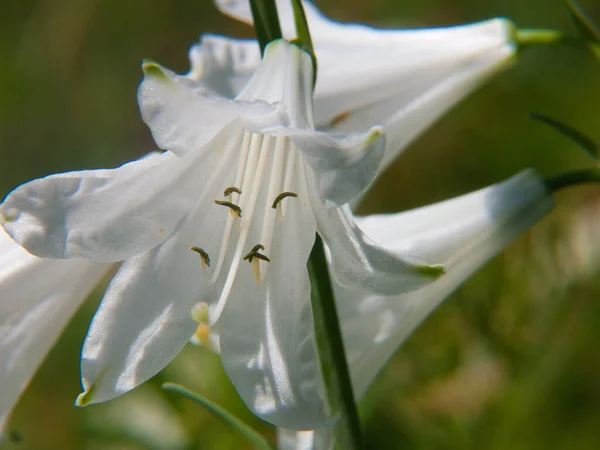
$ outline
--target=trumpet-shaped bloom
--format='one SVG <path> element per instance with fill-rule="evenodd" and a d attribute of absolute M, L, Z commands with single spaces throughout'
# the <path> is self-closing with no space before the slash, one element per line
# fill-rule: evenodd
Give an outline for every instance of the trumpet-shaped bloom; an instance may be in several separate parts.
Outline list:
<path fill-rule="evenodd" d="M 250 409 L 273 424 L 305 430 L 325 425 L 332 417 L 323 390 L 314 337 L 310 299 L 310 286 L 306 266 L 316 231 L 322 235 L 332 254 L 332 272 L 340 284 L 376 294 L 390 295 L 421 288 L 433 282 L 444 270 L 439 266 L 428 266 L 418 259 L 388 251 L 363 235 L 344 204 L 362 193 L 374 178 L 383 158 L 384 138 L 379 127 L 360 133 L 333 134 L 315 131 L 312 109 L 312 62 L 308 55 L 286 41 L 271 42 L 256 73 L 235 99 L 225 97 L 151 63 L 145 63 L 146 76 L 138 91 L 142 115 L 160 147 L 169 150 L 157 157 L 133 162 L 116 169 L 59 174 L 30 182 L 10 193 L 0 209 L 6 220 L 5 230 L 35 255 L 67 259 L 84 258 L 106 262 L 125 260 L 108 289 L 88 333 L 83 350 L 82 374 L 85 391 L 77 400 L 80 405 L 108 400 L 128 391 L 161 370 L 201 326 L 218 334 L 224 368 Z"/>
<path fill-rule="evenodd" d="M 362 292 L 337 284 L 334 289 L 355 398 L 361 398 L 381 368 L 413 330 L 454 290 L 492 257 L 498 253 L 516 237 L 549 211 L 552 205 L 552 199 L 542 179 L 534 171 L 525 171 L 504 182 L 451 200 L 397 214 L 376 215 L 355 218 L 358 226 L 377 243 L 393 251 L 422 258 L 434 257 L 446 266 L 447 274 L 418 291 L 393 295 L 379 295 Z M 283 450 L 329 450 L 334 442 L 333 429 L 325 427 L 313 432 L 296 432 L 289 430 L 279 430 L 279 448 Z"/>
<path fill-rule="evenodd" d="M 315 121 L 319 128 L 360 131 L 379 124 L 386 128 L 386 151 L 382 167 L 388 165 L 400 152 L 449 109 L 499 71 L 511 65 L 518 47 L 514 37 L 514 25 L 507 19 L 494 19 L 467 25 L 438 28 L 407 30 L 383 30 L 360 25 L 334 22 L 322 15 L 311 2 L 303 1 L 318 63 L 317 83 L 315 89 Z M 246 41 L 207 35 L 189 52 L 193 67 L 188 76 L 192 79 L 209 85 L 226 95 L 236 95 L 261 61 L 256 41 Z M 215 0 L 216 5 L 224 12 L 247 23 L 253 23 L 248 0 Z M 284 36 L 290 39 L 296 35 L 290 0 L 277 0 L 277 4 Z"/>
<path fill-rule="evenodd" d="M 60 261 L 35 257 L 16 244 L 4 231 L 0 229 L 0 372 L 2 383 L 0 390 L 0 437 L 10 412 L 49 350 L 53 346 L 64 327 L 108 269 L 108 265 L 89 261 Z"/>

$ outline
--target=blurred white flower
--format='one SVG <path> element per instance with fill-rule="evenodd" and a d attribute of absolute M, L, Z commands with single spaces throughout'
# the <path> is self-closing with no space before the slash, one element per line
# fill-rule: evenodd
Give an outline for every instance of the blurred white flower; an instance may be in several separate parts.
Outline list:
<path fill-rule="evenodd" d="M 0 437 L 2 436 L 9 414 L 36 371 L 70 319 L 110 267 L 106 264 L 81 260 L 61 261 L 39 258 L 28 253 L 11 239 L 4 230 L 0 228 L 0 378 L 2 382 L 0 389 Z"/>
<path fill-rule="evenodd" d="M 382 168 L 388 165 L 406 147 L 455 104 L 497 73 L 511 65 L 515 58 L 518 46 L 515 40 L 515 25 L 507 19 L 500 18 L 459 26 L 408 30 L 378 29 L 356 24 L 345 24 L 333 21 L 322 15 L 311 2 L 303 1 L 318 63 L 318 71 L 314 97 L 315 111 L 315 122 L 318 128 L 348 131 L 364 131 L 375 125 L 384 125 L 386 134 L 386 149 Z M 260 62 L 260 53 L 256 41 L 234 39 L 206 34 L 190 52 L 192 67 L 188 77 L 229 96 L 238 94 Z M 217 7 L 227 14 L 248 23 L 253 23 L 248 0 L 215 0 Z M 290 0 L 276 0 L 284 38 L 295 38 L 295 29 Z"/>
<path fill-rule="evenodd" d="M 355 398 L 360 399 L 383 366 L 415 328 L 450 294 L 485 263 L 501 251 L 519 234 L 530 227 L 552 208 L 552 199 L 542 179 L 535 171 L 525 171 L 502 183 L 450 200 L 398 214 L 376 215 L 355 218 L 357 225 L 378 244 L 398 253 L 426 259 L 433 257 L 446 267 L 447 274 L 417 291 L 392 295 L 378 295 L 335 284 L 336 300 Z M 304 431 L 297 433 L 291 430 L 278 429 L 279 450 L 330 450 L 334 442 L 333 428 L 324 427 L 313 432 Z"/>
<path fill-rule="evenodd" d="M 139 385 L 167 365 L 196 331 L 199 322 L 218 333 L 223 365 L 238 391 L 253 412 L 268 421 L 287 428 L 310 429 L 325 425 L 332 417 L 323 390 L 314 337 L 307 262 L 317 230 L 332 253 L 332 271 L 338 283 L 375 295 L 391 295 L 425 287 L 444 270 L 387 250 L 366 239 L 354 223 L 349 207 L 343 205 L 363 192 L 377 174 L 383 156 L 384 140 L 379 127 L 363 133 L 331 134 L 314 131 L 312 107 L 312 61 L 308 55 L 284 40 L 271 43 L 257 72 L 235 99 L 223 97 L 152 63 L 145 63 L 146 77 L 138 90 L 142 115 L 159 146 L 170 151 L 150 159 L 132 162 L 114 170 L 73 172 L 31 181 L 9 194 L 0 211 L 10 221 L 3 226 L 15 239 L 35 255 L 65 259 L 84 258 L 105 262 L 125 260 L 108 289 L 91 326 L 83 350 L 82 373 L 85 392 L 77 399 L 80 405 L 109 400 Z"/>

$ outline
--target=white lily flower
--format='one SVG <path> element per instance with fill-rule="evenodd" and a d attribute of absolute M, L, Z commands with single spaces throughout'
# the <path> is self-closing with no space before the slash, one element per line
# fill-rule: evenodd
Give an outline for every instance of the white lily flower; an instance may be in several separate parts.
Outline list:
<path fill-rule="evenodd" d="M 0 230 L 0 376 L 2 383 L 0 390 L 0 438 L 10 413 L 34 374 L 70 319 L 110 267 L 106 264 L 89 261 L 62 261 L 38 258 L 28 253 L 11 239 L 4 230 Z"/>
<path fill-rule="evenodd" d="M 451 293 L 491 258 L 500 252 L 516 237 L 535 223 L 552 208 L 552 198 L 542 179 L 535 171 L 525 171 L 502 183 L 453 199 L 402 213 L 356 217 L 356 224 L 374 241 L 392 251 L 421 258 L 434 257 L 447 267 L 446 275 L 417 291 L 393 295 L 379 295 L 357 291 L 346 286 L 335 285 L 336 300 L 355 398 L 360 399 L 383 366 L 415 328 Z M 309 432 L 278 429 L 279 450 L 327 450 L 333 447 L 334 435 L 332 426 Z"/>
<path fill-rule="evenodd" d="M 407 30 L 377 29 L 362 25 L 334 22 L 322 15 L 311 2 L 303 1 L 318 63 L 318 71 L 314 97 L 315 107 L 315 122 L 318 128 L 342 130 L 363 131 L 375 125 L 383 125 L 386 131 L 386 151 L 382 168 L 394 160 L 397 155 L 449 109 L 494 75 L 512 64 L 518 48 L 515 38 L 515 26 L 510 20 L 501 18 L 460 26 Z M 193 68 L 187 76 L 227 95 L 236 95 L 261 61 L 256 41 L 231 39 L 207 34 L 189 53 Z M 215 0 L 217 7 L 230 16 L 248 23 L 253 23 L 248 0 Z M 277 0 L 277 4 L 284 38 L 295 38 L 294 20 L 290 0 Z"/>
<path fill-rule="evenodd" d="M 159 146 L 170 150 L 153 159 L 134 162 L 113 170 L 73 172 L 31 181 L 12 192 L 0 208 L 7 221 L 4 228 L 22 245 L 36 255 L 67 259 L 80 257 L 106 262 L 125 260 L 108 289 L 91 326 L 83 350 L 82 374 L 85 391 L 77 400 L 80 405 L 109 400 L 139 385 L 166 366 L 198 329 L 198 322 L 218 334 L 224 368 L 251 411 L 273 424 L 295 429 L 313 429 L 328 423 L 332 416 L 323 390 L 314 337 L 307 263 L 317 230 L 331 249 L 334 274 L 339 283 L 377 294 L 388 295 L 418 289 L 432 282 L 444 269 L 388 251 L 370 242 L 354 224 L 348 209 L 339 207 L 362 193 L 376 175 L 383 155 L 384 139 L 378 127 L 361 134 L 331 134 L 314 131 L 312 109 L 312 61 L 307 54 L 283 40 L 269 44 L 264 59 L 252 79 L 235 99 L 227 99 L 151 63 L 145 64 L 146 76 L 138 91 L 142 114 Z"/>

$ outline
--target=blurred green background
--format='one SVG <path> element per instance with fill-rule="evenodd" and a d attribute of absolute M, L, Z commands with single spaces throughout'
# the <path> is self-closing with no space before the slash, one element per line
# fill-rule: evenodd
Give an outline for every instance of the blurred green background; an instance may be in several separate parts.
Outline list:
<path fill-rule="evenodd" d="M 555 211 L 469 281 L 425 322 L 391 361 L 360 405 L 366 439 L 369 449 L 600 449 L 600 267 L 600 239 L 596 224 L 600 222 L 600 189 L 581 186 L 559 194 Z M 26 180 L 55 172 L 83 168 L 112 167 L 155 148 L 150 135 L 139 117 L 136 100 L 141 58 L 150 57 L 179 72 L 188 71 L 187 49 L 203 31 L 250 37 L 251 30 L 219 15 L 209 0 L 4 0 L 0 22 L 0 190 L 4 193 Z M 600 142 L 600 64 L 581 52 L 563 48 L 537 48 L 524 51 L 516 67 L 502 74 L 457 107 L 411 147 L 384 176 L 367 199 L 363 212 L 396 211 L 444 199 L 502 180 L 525 167 L 535 167 L 545 174 L 594 165 L 590 159 L 566 139 L 527 117 L 532 110 L 566 121 Z M 0 449 L 125 449 L 242 449 L 251 447 L 228 427 L 191 401 L 158 390 L 162 380 L 178 381 L 224 405 L 274 440 L 273 428 L 252 417 L 229 384 L 215 355 L 190 345 L 164 372 L 133 392 L 106 404 L 78 409 L 72 403 L 80 391 L 78 367 L 80 346 L 101 294 L 100 288 L 74 319 L 35 378 L 12 417 L 13 436 Z M 318 0 L 317 5 L 332 18 L 389 27 L 450 25 L 502 15 L 512 18 L 519 26 L 574 29 L 560 0 L 371 0 Z M 600 21 L 600 3 L 596 0 L 580 0 L 595 20 Z"/>

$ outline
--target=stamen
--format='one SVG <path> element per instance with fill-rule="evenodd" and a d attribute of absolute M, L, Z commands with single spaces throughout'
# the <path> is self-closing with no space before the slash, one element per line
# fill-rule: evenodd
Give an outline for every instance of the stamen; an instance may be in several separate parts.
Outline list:
<path fill-rule="evenodd" d="M 238 217 L 242 217 L 241 212 L 241 208 L 238 206 L 230 202 L 226 201 L 214 200 L 214 203 L 218 205 L 229 207 L 233 216 L 234 212 Z"/>
<path fill-rule="evenodd" d="M 230 194 L 234 192 L 240 195 L 242 194 L 242 190 L 234 186 L 232 186 L 227 188 L 224 191 L 224 196 L 226 197 L 230 195 Z"/>
<path fill-rule="evenodd" d="M 201 345 L 210 349 L 212 349 L 210 338 L 210 326 L 203 324 L 198 326 L 192 338 L 192 343 L 197 345 Z"/>
<path fill-rule="evenodd" d="M 253 273 L 255 277 L 256 282 L 260 285 L 262 282 L 260 268 L 260 263 L 258 257 L 256 257 L 252 262 L 252 267 Z"/>
<path fill-rule="evenodd" d="M 267 256 L 260 253 L 259 254 L 259 250 L 263 250 L 266 248 L 262 245 L 260 244 L 256 244 L 248 254 L 243 257 L 243 260 L 247 260 L 252 263 L 252 262 L 254 258 L 265 261 L 270 262 L 270 260 Z"/>
<path fill-rule="evenodd" d="M 242 190 L 247 193 L 243 206 L 247 212 L 242 219 L 240 225 L 240 234 L 229 270 L 218 301 L 211 316 L 210 325 L 214 325 L 219 319 L 222 312 L 225 306 L 236 277 L 239 265 L 242 260 L 243 248 L 249 233 L 264 170 L 271 146 L 271 137 L 256 133 L 251 136 L 250 143 L 250 147 L 248 159 L 249 163 L 244 172 L 244 180 L 242 186 Z"/>
<path fill-rule="evenodd" d="M 277 208 L 278 203 L 287 197 L 292 197 L 296 198 L 299 196 L 295 193 L 291 192 L 283 192 L 276 197 L 272 205 L 272 208 L 275 209 Z"/>
<path fill-rule="evenodd" d="M 350 115 L 350 111 L 343 111 L 332 119 L 329 124 L 328 123 L 327 129 L 333 128 L 339 125 L 348 119 Z"/>
<path fill-rule="evenodd" d="M 210 335 L 210 327 L 208 326 L 209 320 L 209 305 L 205 302 L 199 302 L 191 309 L 191 317 L 199 324 L 191 340 L 195 344 L 202 345 L 211 348 Z"/>
<path fill-rule="evenodd" d="M 193 306 L 190 312 L 191 316 L 194 320 L 200 324 L 207 324 L 209 317 L 209 305 L 205 302 L 200 302 Z"/>
<path fill-rule="evenodd" d="M 289 150 L 291 151 L 286 152 L 287 158 L 284 179 L 282 192 L 291 192 L 292 181 L 294 174 L 294 168 L 299 164 L 294 164 L 298 152 L 292 143 Z M 287 202 L 282 204 L 281 208 L 277 209 L 280 220 L 284 218 L 287 208 Z"/>
<path fill-rule="evenodd" d="M 218 259 L 213 274 L 210 280 L 210 284 L 214 284 L 220 275 L 224 263 L 228 243 L 230 238 L 234 219 L 234 217 L 230 216 L 227 219 L 226 228 L 222 239 Z M 245 171 L 248 160 L 248 156 L 250 151 L 251 133 L 245 130 L 242 140 L 241 147 L 241 153 L 234 184 L 237 186 L 241 185 L 243 176 Z"/>
<path fill-rule="evenodd" d="M 199 254 L 201 258 L 203 263 L 208 267 L 210 267 L 210 257 L 208 253 L 203 249 L 198 247 L 191 246 L 190 249 L 191 250 Z"/>

